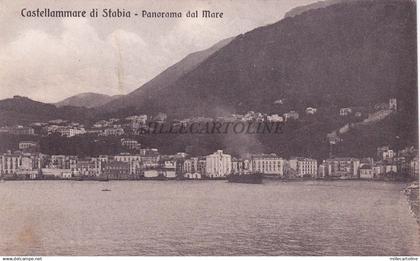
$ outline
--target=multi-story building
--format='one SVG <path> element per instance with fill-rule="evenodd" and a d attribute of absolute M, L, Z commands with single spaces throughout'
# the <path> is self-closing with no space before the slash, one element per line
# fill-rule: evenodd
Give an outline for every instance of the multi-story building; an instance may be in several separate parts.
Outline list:
<path fill-rule="evenodd" d="M 396 155 L 393 150 L 390 149 L 389 146 L 382 146 L 377 148 L 377 158 L 380 160 L 392 160 Z"/>
<path fill-rule="evenodd" d="M 6 126 L 5 130 L 10 134 L 17 135 L 34 135 L 34 129 L 30 127 L 22 126 L 18 126 L 7 128 Z"/>
<path fill-rule="evenodd" d="M 47 165 L 48 168 L 67 169 L 73 169 L 76 167 L 77 157 L 78 156 L 64 155 L 51 155 L 48 166 Z"/>
<path fill-rule="evenodd" d="M 139 141 L 128 139 L 121 139 L 121 144 L 122 146 L 127 148 L 131 150 L 136 150 L 140 149 L 141 144 L 137 142 Z"/>
<path fill-rule="evenodd" d="M 106 136 L 119 136 L 124 135 L 124 129 L 120 127 L 114 127 L 112 128 L 107 128 L 103 130 L 103 135 Z"/>
<path fill-rule="evenodd" d="M 330 159 L 324 160 L 323 163 L 326 169 L 325 170 L 325 176 L 332 177 L 357 177 L 360 164 L 360 160 L 355 158 L 332 158 Z"/>
<path fill-rule="evenodd" d="M 205 175 L 206 171 L 206 159 L 201 157 L 192 157 L 192 158 L 184 160 L 183 165 L 183 173 L 200 173 L 201 175 Z"/>
<path fill-rule="evenodd" d="M 69 137 L 73 137 L 78 135 L 82 135 L 86 133 L 86 131 L 84 128 L 80 128 L 68 126 L 58 126 L 51 130 L 51 132 L 56 132 L 60 134 L 62 136 Z"/>
<path fill-rule="evenodd" d="M 417 154 L 410 162 L 410 164 L 409 175 L 414 178 L 418 179 L 419 177 L 419 158 Z"/>
<path fill-rule="evenodd" d="M 372 179 L 376 176 L 374 171 L 370 165 L 368 165 L 366 164 L 359 168 L 359 177 L 362 179 Z"/>
<path fill-rule="evenodd" d="M 103 175 L 110 179 L 126 179 L 130 177 L 130 163 L 128 162 L 119 161 L 113 160 L 114 161 L 109 161 L 105 163 L 104 162 L 103 171 Z"/>
<path fill-rule="evenodd" d="M 114 160 L 119 161 L 126 162 L 139 161 L 139 163 L 142 159 L 142 156 L 138 154 L 133 154 L 135 155 L 128 153 L 121 153 L 119 154 L 114 156 Z"/>
<path fill-rule="evenodd" d="M 18 152 L 14 153 L 8 152 L 0 156 L 0 176 L 5 175 L 27 175 L 33 178 L 37 176 L 38 172 L 41 168 L 42 162 L 42 158 L 39 154 L 23 153 Z"/>
<path fill-rule="evenodd" d="M 31 151 L 33 152 L 38 151 L 39 146 L 38 142 L 32 141 L 21 141 L 18 146 L 19 148 L 19 150 L 26 151 Z"/>
<path fill-rule="evenodd" d="M 223 150 L 217 150 L 216 152 L 210 155 L 206 156 L 206 175 L 211 178 L 214 178 L 225 177 L 231 173 L 231 155 L 223 153 Z"/>
<path fill-rule="evenodd" d="M 275 154 L 261 154 L 257 155 L 252 155 L 251 158 L 251 171 L 256 173 L 260 173 L 264 174 L 269 175 L 283 176 L 284 172 L 284 160 L 280 157 L 279 157 Z"/>
<path fill-rule="evenodd" d="M 76 176 L 87 176 L 91 177 L 98 176 L 102 173 L 102 162 L 94 158 L 90 158 L 92 159 L 78 160 L 76 164 L 76 168 L 74 172 Z"/>
<path fill-rule="evenodd" d="M 170 160 L 165 160 L 161 165 L 161 172 L 164 177 L 169 178 L 176 178 L 176 160 L 174 159 Z"/>
<path fill-rule="evenodd" d="M 296 158 L 291 158 L 289 161 L 289 168 L 293 170 L 297 177 L 317 177 L 318 173 L 318 169 L 317 160 L 309 158 L 299 157 L 294 157 Z"/>
<path fill-rule="evenodd" d="M 232 158 L 232 173 L 235 174 L 241 174 L 245 173 L 244 162 L 242 159 Z"/>

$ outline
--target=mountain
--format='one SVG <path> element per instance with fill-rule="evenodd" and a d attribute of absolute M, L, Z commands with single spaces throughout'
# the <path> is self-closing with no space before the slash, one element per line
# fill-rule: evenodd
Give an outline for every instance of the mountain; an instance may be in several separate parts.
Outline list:
<path fill-rule="evenodd" d="M 202 62 L 217 51 L 232 41 L 234 38 L 228 38 L 217 43 L 208 49 L 190 54 L 180 61 L 167 69 L 151 80 L 132 92 L 117 99 L 115 99 L 101 107 L 100 110 L 111 111 L 132 106 L 135 107 L 138 105 L 138 101 L 143 96 L 147 96 L 150 91 L 154 92 L 160 90 L 164 91 L 173 83 L 180 78 L 193 70 Z"/>
<path fill-rule="evenodd" d="M 89 118 L 94 116 L 94 111 L 83 107 L 66 106 L 58 108 L 54 105 L 35 101 L 23 96 L 15 96 L 12 98 L 0 100 L 0 126 L 20 124 L 26 124 L 57 119 L 76 120 L 82 122 Z"/>
<path fill-rule="evenodd" d="M 136 137 L 142 146 L 157 148 L 165 155 L 185 151 L 194 155 L 206 155 L 220 148 L 233 155 L 241 155 L 247 152 L 277 153 L 286 158 L 296 155 L 324 159 L 329 156 L 330 148 L 326 135 L 351 123 L 353 119 L 338 116 L 339 108 L 348 107 L 357 108 L 367 114 L 375 111 L 375 105 L 386 103 L 392 96 L 398 100 L 398 109 L 383 119 L 365 124 L 357 124 L 339 136 L 343 140 L 334 146 L 334 155 L 359 157 L 372 156 L 378 146 L 389 145 L 396 150 L 408 145 L 418 145 L 416 10 L 415 1 L 389 0 L 345 1 L 320 8 L 311 8 L 291 17 L 287 17 L 276 23 L 256 29 L 232 39 L 222 47 L 199 56 L 194 53 L 130 94 L 93 109 L 70 107 L 56 108 L 36 106 L 34 112 L 27 105 L 21 109 L 0 104 L 0 124 L 3 119 L 4 109 L 15 120 L 57 116 L 70 118 L 75 117 L 88 119 L 96 111 L 95 119 L 106 117 L 102 111 L 116 113 L 125 116 L 140 113 L 151 115 L 166 113 L 169 119 L 182 119 L 194 116 L 220 116 L 251 111 L 280 114 L 295 109 L 300 115 L 299 121 L 288 121 L 282 134 L 266 134 L 250 135 L 230 133 L 225 134 L 167 134 L 145 135 Z M 316 107 L 319 111 L 314 115 L 305 115 L 305 107 Z"/>
<path fill-rule="evenodd" d="M 383 102 L 394 96 L 408 108 L 415 108 L 416 104 L 417 83 L 416 70 L 416 12 L 415 3 L 411 1 L 374 0 L 372 1 L 354 1 L 331 5 L 324 8 L 310 10 L 296 16 L 286 18 L 274 24 L 259 28 L 237 37 L 228 44 L 210 56 L 196 67 L 165 88 L 140 88 L 135 99 L 138 111 L 152 114 L 163 112 L 172 117 L 181 118 L 203 115 L 208 116 L 241 113 L 251 110 L 263 112 L 282 112 L 292 109 L 301 111 L 308 106 L 323 107 L 334 106 L 363 106 Z M 273 103 L 281 98 L 289 102 L 282 105 Z"/>
<path fill-rule="evenodd" d="M 293 17 L 297 15 L 299 15 L 307 11 L 315 9 L 324 8 L 331 5 L 339 3 L 353 1 L 358 1 L 356 0 L 328 0 L 324 1 L 320 1 L 306 5 L 297 7 L 292 9 L 286 13 L 284 17 Z"/>
<path fill-rule="evenodd" d="M 122 95 L 117 95 L 111 96 L 103 94 L 87 92 L 88 93 L 83 93 L 72 96 L 54 104 L 58 107 L 69 106 L 81 107 L 92 108 L 103 105 L 115 99 L 122 97 Z"/>

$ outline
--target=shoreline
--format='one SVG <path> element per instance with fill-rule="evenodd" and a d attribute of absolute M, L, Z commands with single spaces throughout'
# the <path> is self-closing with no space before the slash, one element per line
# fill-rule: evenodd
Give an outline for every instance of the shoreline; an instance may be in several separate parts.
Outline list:
<path fill-rule="evenodd" d="M 419 205 L 420 201 L 419 194 L 419 181 L 412 181 L 414 182 L 410 182 L 408 186 L 404 189 L 404 194 L 405 194 L 410 207 L 410 211 L 414 217 L 415 217 L 418 224 L 420 225 L 420 209 Z"/>
<path fill-rule="evenodd" d="M 208 178 L 196 179 L 174 178 L 146 178 L 142 177 L 129 179 L 130 178 L 113 179 L 109 179 L 105 180 L 102 178 L 96 178 L 91 177 L 87 178 L 43 178 L 45 179 L 39 178 L 35 179 L 25 178 L 0 178 L 0 183 L 3 183 L 7 181 L 71 181 L 76 181 L 80 182 L 87 181 L 106 182 L 113 181 L 131 181 L 135 182 L 144 181 L 201 181 L 220 181 L 222 180 L 227 181 L 227 178 Z M 341 182 L 352 181 L 375 182 L 385 182 L 392 183 L 409 184 L 405 190 L 410 189 L 409 186 L 416 183 L 416 181 L 418 185 L 418 181 L 412 180 L 403 180 L 381 179 L 371 179 L 349 178 L 344 179 L 338 178 L 329 178 L 321 179 L 323 178 L 305 179 L 288 179 L 273 177 L 264 177 L 262 181 L 276 181 L 284 183 L 291 182 L 319 181 L 328 182 Z"/>

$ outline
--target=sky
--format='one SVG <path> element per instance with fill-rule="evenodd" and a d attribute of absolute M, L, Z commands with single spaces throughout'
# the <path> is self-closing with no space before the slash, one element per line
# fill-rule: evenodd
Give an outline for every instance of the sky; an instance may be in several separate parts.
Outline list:
<path fill-rule="evenodd" d="M 70 1 L 58 0 L 14 1 L 0 0 L 0 99 L 10 98 L 15 95 L 25 96 L 38 101 L 54 103 L 73 95 L 85 92 L 95 92 L 109 95 L 126 94 L 136 89 L 190 53 L 208 48 L 219 41 L 251 30 L 281 20 L 286 12 L 295 7 L 315 2 L 315 0 L 155 0 L 105 0 L 101 1 L 83 0 Z M 89 12 L 92 8 L 98 8 L 100 13 L 103 8 L 131 11 L 131 18 L 110 18 L 106 17 L 90 18 L 59 18 L 21 17 L 22 8 L 32 10 L 48 8 L 52 10 L 85 10 Z M 181 12 L 185 15 L 181 18 L 144 18 L 133 15 L 144 11 Z M 185 13 L 190 10 L 223 12 L 223 18 L 186 18 Z"/>

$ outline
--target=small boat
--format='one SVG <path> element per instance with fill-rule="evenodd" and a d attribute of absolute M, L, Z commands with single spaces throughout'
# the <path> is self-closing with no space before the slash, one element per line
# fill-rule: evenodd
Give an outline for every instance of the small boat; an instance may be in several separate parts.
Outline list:
<path fill-rule="evenodd" d="M 110 189 L 103 189 L 101 190 L 105 192 L 112 191 Z"/>
<path fill-rule="evenodd" d="M 253 173 L 249 174 L 232 174 L 228 176 L 228 181 L 234 183 L 238 183 L 257 184 L 262 184 L 263 174 L 261 173 Z"/>

